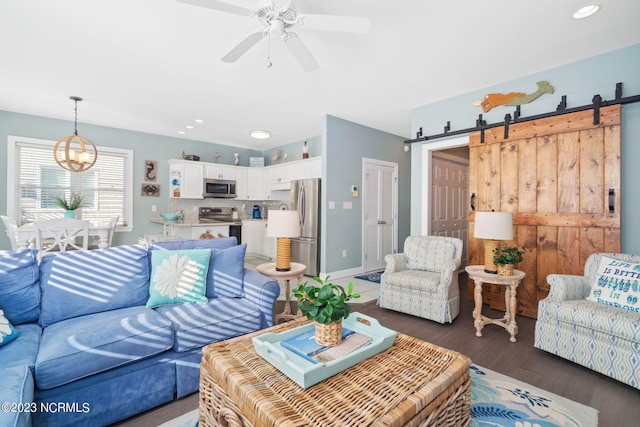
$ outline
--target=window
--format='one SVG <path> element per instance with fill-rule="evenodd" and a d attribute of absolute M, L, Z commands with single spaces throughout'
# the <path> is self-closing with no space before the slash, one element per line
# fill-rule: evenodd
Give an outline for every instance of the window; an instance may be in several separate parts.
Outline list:
<path fill-rule="evenodd" d="M 55 161 L 53 157 L 54 141 L 50 141 L 10 136 L 8 146 L 7 197 L 7 211 L 9 216 L 15 217 L 19 225 L 43 219 L 47 219 L 61 216 L 61 211 L 54 200 L 59 196 L 67 198 L 73 193 L 81 193 L 87 205 L 77 212 L 77 218 L 99 223 L 107 223 L 111 218 L 119 216 L 118 230 L 123 231 L 132 229 L 132 173 L 133 151 L 106 147 L 97 147 L 99 154 L 95 165 L 89 170 L 77 173 L 64 170 Z"/>

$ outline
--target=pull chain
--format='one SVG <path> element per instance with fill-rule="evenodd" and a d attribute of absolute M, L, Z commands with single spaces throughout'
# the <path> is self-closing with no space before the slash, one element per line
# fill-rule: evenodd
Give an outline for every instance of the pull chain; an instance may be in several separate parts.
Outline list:
<path fill-rule="evenodd" d="M 271 68 L 272 67 L 272 63 L 270 59 L 270 55 L 271 39 L 271 32 L 269 29 L 268 38 L 268 49 L 267 64 L 267 68 Z"/>

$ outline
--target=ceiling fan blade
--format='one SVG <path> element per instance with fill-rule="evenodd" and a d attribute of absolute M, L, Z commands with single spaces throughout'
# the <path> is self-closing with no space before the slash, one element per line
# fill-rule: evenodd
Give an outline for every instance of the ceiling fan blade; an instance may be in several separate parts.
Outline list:
<path fill-rule="evenodd" d="M 224 56 L 220 59 L 224 62 L 231 63 L 236 61 L 263 38 L 265 34 L 264 31 L 260 30 L 254 32 L 249 35 L 230 51 Z"/>
<path fill-rule="evenodd" d="M 252 10 L 239 6 L 216 0 L 175 0 L 178 2 L 207 8 L 229 13 L 242 16 L 250 16 L 253 12 Z"/>
<path fill-rule="evenodd" d="M 288 32 L 282 35 L 285 43 L 295 58 L 305 71 L 312 71 L 318 68 L 318 64 L 302 41 L 295 33 Z"/>
<path fill-rule="evenodd" d="M 310 29 L 348 32 L 359 33 L 367 33 L 370 29 L 371 26 L 369 18 L 329 15 L 323 15 L 311 14 L 309 15 L 299 15 L 297 18 L 299 26 Z"/>

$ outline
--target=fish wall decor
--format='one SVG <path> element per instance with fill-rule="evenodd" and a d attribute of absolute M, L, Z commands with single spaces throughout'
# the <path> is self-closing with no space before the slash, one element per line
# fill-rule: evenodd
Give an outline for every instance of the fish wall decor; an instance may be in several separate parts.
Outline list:
<path fill-rule="evenodd" d="M 482 101 L 478 101 L 474 102 L 474 105 L 479 105 L 485 113 L 496 107 L 501 105 L 510 106 L 517 106 L 529 103 L 536 99 L 543 94 L 548 93 L 550 94 L 554 92 L 554 88 L 546 81 L 537 81 L 538 90 L 530 94 L 526 94 L 521 92 L 510 92 L 506 94 L 498 93 L 487 94 Z"/>

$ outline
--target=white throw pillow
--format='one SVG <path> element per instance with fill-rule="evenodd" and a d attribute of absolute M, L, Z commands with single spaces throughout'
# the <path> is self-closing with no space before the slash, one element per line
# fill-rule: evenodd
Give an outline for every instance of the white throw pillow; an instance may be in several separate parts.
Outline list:
<path fill-rule="evenodd" d="M 587 299 L 592 301 L 626 309 L 640 313 L 640 264 L 626 262 L 602 256 L 597 269 L 594 275 L 595 281 L 592 285 L 591 291 Z"/>

